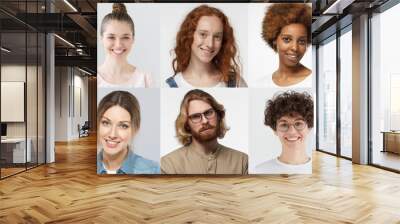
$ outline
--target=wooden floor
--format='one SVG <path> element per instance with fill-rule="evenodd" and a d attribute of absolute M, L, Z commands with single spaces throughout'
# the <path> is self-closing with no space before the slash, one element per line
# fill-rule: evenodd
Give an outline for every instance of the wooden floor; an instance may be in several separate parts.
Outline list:
<path fill-rule="evenodd" d="M 1 168 L 0 173 L 1 171 L 1 178 L 4 178 L 18 173 L 28 170 L 26 169 L 31 169 L 36 167 L 37 166 L 36 162 L 35 164 L 31 163 L 30 165 L 28 162 L 27 167 L 25 167 L 25 164 L 18 164 L 18 167 L 14 167 L 10 168 L 9 167 L 5 168 Z"/>
<path fill-rule="evenodd" d="M 271 176 L 221 177 L 168 177 L 162 176 L 152 177 L 116 176 L 101 177 L 96 175 L 96 144 L 94 138 L 84 138 L 83 140 L 64 144 L 57 144 L 56 163 L 39 167 L 0 181 L 0 223 L 173 223 L 381 223 L 400 223 L 400 175 L 368 166 L 352 165 L 350 161 L 340 159 L 321 153 L 314 153 L 313 176 Z"/>
<path fill-rule="evenodd" d="M 392 168 L 393 169 L 400 170 L 400 155 L 398 154 L 393 153 L 389 152 L 382 152 L 378 151 L 373 153 L 373 163 L 379 165 L 386 167 Z"/>
<path fill-rule="evenodd" d="M 26 170 L 25 166 L 24 168 L 1 168 L 1 176 L 2 178 L 5 177 L 21 172 Z"/>

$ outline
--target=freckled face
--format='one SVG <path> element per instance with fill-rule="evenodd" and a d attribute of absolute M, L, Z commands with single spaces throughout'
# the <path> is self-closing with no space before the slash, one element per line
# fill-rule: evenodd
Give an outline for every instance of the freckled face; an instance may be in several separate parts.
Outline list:
<path fill-rule="evenodd" d="M 106 110 L 100 121 L 99 130 L 99 139 L 105 153 L 111 155 L 115 155 L 122 152 L 127 149 L 129 144 L 132 140 L 136 132 L 134 127 L 132 126 L 131 117 L 128 111 L 123 108 L 119 106 L 113 106 Z"/>
<path fill-rule="evenodd" d="M 195 31 L 193 35 L 193 42 L 191 48 L 191 60 L 196 60 L 205 63 L 210 63 L 212 60 L 218 53 L 221 47 L 223 38 L 223 25 L 221 21 L 218 17 L 214 16 L 202 16 L 199 20 Z"/>
<path fill-rule="evenodd" d="M 280 64 L 284 66 L 289 67 L 298 66 L 300 61 L 304 55 L 307 49 L 307 32 L 306 27 L 302 24 L 297 23 L 293 23 L 283 27 L 281 31 L 276 40 L 276 46 L 278 54 L 279 54 Z"/>
<path fill-rule="evenodd" d="M 110 20 L 105 26 L 104 32 L 102 36 L 103 45 L 106 52 L 107 56 L 112 57 L 116 59 L 126 59 L 132 47 L 134 41 L 132 31 L 128 23 L 115 20 Z"/>

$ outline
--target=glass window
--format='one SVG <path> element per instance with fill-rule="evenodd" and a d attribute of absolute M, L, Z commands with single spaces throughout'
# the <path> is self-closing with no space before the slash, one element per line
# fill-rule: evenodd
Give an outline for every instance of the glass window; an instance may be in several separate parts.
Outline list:
<path fill-rule="evenodd" d="M 0 12 L 0 17 L 7 19 L 7 23 L 2 24 L 2 28 L 0 31 L 0 37 L 1 55 L 0 59 L 1 83 L 1 118 L 2 136 L 0 148 L 0 179 L 36 166 L 45 162 L 45 69 L 44 69 L 46 53 L 45 52 L 45 35 L 20 21 Z M 27 2 L 16 2 L 8 1 L 7 5 L 21 14 L 26 12 L 33 13 L 39 12 L 44 3 L 38 1 L 26 3 Z"/>
<path fill-rule="evenodd" d="M 336 39 L 334 35 L 331 39 L 319 46 L 317 54 L 318 54 L 318 145 L 318 149 L 324 151 L 336 154 Z"/>
<path fill-rule="evenodd" d="M 27 145 L 29 149 L 30 144 L 26 142 L 26 130 L 25 107 L 26 75 L 27 70 L 26 61 L 26 32 L 1 32 L 1 47 L 8 50 L 1 50 L 1 104 L 0 108 L 1 112 L 1 122 L 6 131 L 2 136 L 0 149 L 1 151 L 1 178 L 26 170 L 26 159 L 27 157 L 29 162 L 30 152 L 26 150 Z M 10 100 L 9 100 L 11 96 L 14 97 Z"/>
<path fill-rule="evenodd" d="M 340 131 L 341 155 L 350 158 L 352 157 L 352 37 L 351 26 L 345 29 L 349 29 L 346 33 L 342 34 L 340 38 L 340 122 Z"/>
<path fill-rule="evenodd" d="M 371 127 L 372 141 L 372 163 L 378 165 L 393 169 L 400 170 L 400 102 L 399 98 L 400 94 L 400 69 L 398 57 L 398 52 L 400 52 L 400 45 L 396 44 L 398 41 L 398 32 L 396 28 L 400 19 L 400 3 L 382 13 L 373 15 L 371 20 L 372 38 L 372 52 L 371 57 L 372 61 L 371 88 L 372 97 L 370 102 L 372 110 L 370 115 L 372 123 Z"/>

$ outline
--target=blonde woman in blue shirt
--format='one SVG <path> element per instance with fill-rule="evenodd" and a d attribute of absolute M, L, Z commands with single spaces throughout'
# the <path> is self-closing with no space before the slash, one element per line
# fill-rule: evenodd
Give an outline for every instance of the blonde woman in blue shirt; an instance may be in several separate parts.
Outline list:
<path fill-rule="evenodd" d="M 159 165 L 155 162 L 138 155 L 134 153 L 131 144 L 140 127 L 140 106 L 135 96 L 128 92 L 124 91 L 114 91 L 104 97 L 99 104 L 98 109 L 98 142 L 101 148 L 101 149 L 97 157 L 97 174 L 156 174 L 160 173 Z"/>

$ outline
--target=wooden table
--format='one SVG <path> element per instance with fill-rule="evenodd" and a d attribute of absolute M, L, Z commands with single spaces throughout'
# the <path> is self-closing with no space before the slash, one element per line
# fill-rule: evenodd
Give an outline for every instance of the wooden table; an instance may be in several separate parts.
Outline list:
<path fill-rule="evenodd" d="M 384 131 L 380 132 L 383 133 L 383 151 L 381 152 L 390 152 L 398 154 L 400 154 L 400 131 Z"/>

